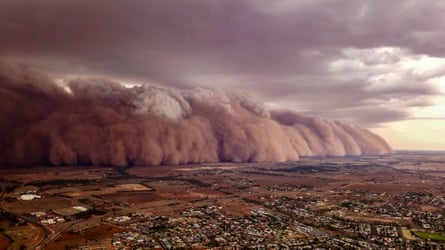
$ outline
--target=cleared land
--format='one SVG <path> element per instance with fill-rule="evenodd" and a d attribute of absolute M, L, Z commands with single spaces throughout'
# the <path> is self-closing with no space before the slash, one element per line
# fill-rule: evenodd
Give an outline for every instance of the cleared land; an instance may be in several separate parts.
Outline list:
<path fill-rule="evenodd" d="M 124 231 L 122 229 L 109 225 L 99 225 L 87 228 L 78 233 L 76 232 L 70 232 L 64 233 L 59 237 L 52 243 L 46 248 L 49 250 L 54 250 L 70 248 L 74 248 L 85 245 L 89 244 L 93 247 L 98 247 L 102 246 L 106 249 L 113 249 L 111 243 L 111 239 L 113 234 Z"/>
<path fill-rule="evenodd" d="M 3 236 L 0 235 L 0 249 L 7 249 L 9 245 L 10 247 L 11 243 L 11 242 Z"/>

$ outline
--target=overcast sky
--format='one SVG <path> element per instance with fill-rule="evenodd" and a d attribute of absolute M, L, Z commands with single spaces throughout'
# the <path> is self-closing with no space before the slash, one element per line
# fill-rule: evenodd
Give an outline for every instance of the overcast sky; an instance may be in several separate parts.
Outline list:
<path fill-rule="evenodd" d="M 263 100 L 269 108 L 285 108 L 358 123 L 383 136 L 396 149 L 445 149 L 445 1 L 427 0 L 400 1 L 320 0 L 148 0 L 128 0 L 124 1 L 104 0 L 0 0 L 0 60 L 24 63 L 38 68 L 58 78 L 77 76 L 101 76 L 131 83 L 148 83 L 184 89 L 198 86 L 222 89 L 236 89 L 248 92 Z"/>

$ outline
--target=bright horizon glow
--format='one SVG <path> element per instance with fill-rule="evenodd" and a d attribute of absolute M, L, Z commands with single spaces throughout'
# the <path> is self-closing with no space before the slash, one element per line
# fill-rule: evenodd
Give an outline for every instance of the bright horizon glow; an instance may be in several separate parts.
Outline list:
<path fill-rule="evenodd" d="M 445 151 L 445 141 L 443 138 L 443 131 L 445 131 L 445 122 L 442 120 L 409 120 L 407 121 L 402 121 L 390 123 L 387 127 L 377 128 L 371 130 L 382 137 L 385 138 L 392 148 L 396 150 L 432 150 Z"/>

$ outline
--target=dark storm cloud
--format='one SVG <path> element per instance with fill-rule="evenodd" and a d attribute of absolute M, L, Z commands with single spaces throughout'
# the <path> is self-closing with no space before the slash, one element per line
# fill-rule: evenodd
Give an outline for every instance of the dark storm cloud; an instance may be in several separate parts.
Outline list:
<path fill-rule="evenodd" d="M 290 0 L 272 1 L 207 1 L 203 0 L 183 1 L 156 0 L 152 1 L 96 1 L 76 0 L 60 1 L 0 0 L 0 52 L 2 59 L 24 62 L 40 67 L 54 74 L 85 75 L 101 75 L 139 81 L 148 81 L 181 88 L 190 88 L 196 85 L 217 88 L 235 88 L 251 92 L 272 103 L 284 104 L 298 110 L 324 113 L 354 121 L 364 121 L 368 124 L 403 119 L 409 116 L 405 109 L 414 103 L 402 100 L 419 99 L 437 94 L 438 90 L 433 85 L 423 83 L 430 78 L 444 72 L 419 76 L 398 68 L 394 72 L 399 78 L 393 79 L 389 73 L 403 58 L 419 54 L 440 57 L 445 55 L 444 11 L 445 4 L 440 1 L 294 1 Z M 375 104 L 384 105 L 394 99 L 402 101 L 398 106 L 388 106 L 383 119 L 376 114 Z M 401 51 L 368 51 L 379 47 L 401 48 Z M 333 69 L 333 63 L 346 60 L 346 65 Z M 372 77 L 383 74 L 387 78 L 371 81 Z M 345 54 L 345 49 L 356 48 L 351 54 Z M 348 107 L 360 108 L 362 112 L 351 111 Z"/>
<path fill-rule="evenodd" d="M 376 124 L 383 123 L 396 120 L 400 120 L 407 119 L 410 115 L 406 112 L 398 110 L 394 110 L 383 107 L 352 107 L 354 108 L 339 109 L 330 113 L 329 116 L 346 117 L 346 119 L 349 115 L 349 119 L 356 119 L 358 123 L 371 126 L 376 126 Z M 365 112 L 365 116 L 361 115 Z"/>

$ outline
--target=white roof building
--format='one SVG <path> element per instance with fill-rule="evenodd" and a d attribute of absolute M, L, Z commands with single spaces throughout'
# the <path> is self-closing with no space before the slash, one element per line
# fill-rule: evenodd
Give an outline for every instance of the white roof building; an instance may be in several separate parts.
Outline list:
<path fill-rule="evenodd" d="M 28 200 L 40 199 L 41 197 L 40 195 L 32 194 L 22 194 L 20 197 L 21 200 L 30 201 Z"/>

